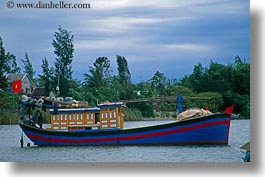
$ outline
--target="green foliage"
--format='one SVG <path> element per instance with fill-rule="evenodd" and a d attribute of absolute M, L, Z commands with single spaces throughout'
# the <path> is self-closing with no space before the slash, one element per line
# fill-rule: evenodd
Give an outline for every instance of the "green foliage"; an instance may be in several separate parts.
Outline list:
<path fill-rule="evenodd" d="M 127 106 L 133 109 L 137 109 L 140 110 L 144 118 L 145 117 L 155 117 L 154 112 L 154 104 L 147 102 L 143 102 L 141 103 L 131 103 L 128 105 Z"/>
<path fill-rule="evenodd" d="M 0 91 L 0 124 L 14 124 L 18 122 L 19 118 L 19 114 L 18 110 L 19 104 L 18 106 L 19 95 L 17 94 L 10 94 L 3 92 Z"/>
<path fill-rule="evenodd" d="M 98 88 L 105 85 L 105 80 L 104 80 L 102 71 L 99 69 L 90 67 L 89 69 L 90 75 L 85 73 L 84 75 L 85 79 L 85 83 L 86 82 L 88 86 L 96 88 Z"/>
<path fill-rule="evenodd" d="M 128 63 L 125 57 L 123 56 L 118 55 L 116 56 L 117 60 L 116 59 L 118 67 L 117 70 L 118 70 L 118 74 L 117 78 L 119 82 L 120 86 L 118 87 L 120 87 L 119 91 L 120 99 L 124 100 L 133 98 L 133 94 L 134 90 L 133 89 L 133 85 L 131 79 L 131 75 L 129 69 Z"/>
<path fill-rule="evenodd" d="M 56 31 L 54 37 L 52 44 L 54 48 L 54 54 L 56 55 L 55 62 L 55 76 L 54 80 L 57 80 L 57 84 L 52 87 L 54 88 L 58 86 L 60 89 L 60 96 L 64 97 L 69 96 L 69 92 L 70 86 L 69 82 L 72 78 L 72 73 L 73 73 L 71 65 L 74 56 L 73 55 L 74 49 L 73 40 L 74 36 L 71 33 L 71 31 L 68 31 L 60 26 L 57 33 Z"/>
<path fill-rule="evenodd" d="M 205 86 L 207 82 L 207 80 L 206 82 L 207 77 L 205 73 L 205 69 L 203 67 L 201 63 L 198 63 L 198 64 L 194 66 L 193 72 L 190 76 L 190 79 L 189 79 L 194 90 L 198 91 L 196 92 L 201 92 L 205 91 Z"/>
<path fill-rule="evenodd" d="M 80 86 L 82 84 L 80 84 L 81 82 L 76 79 L 72 79 L 71 81 L 70 79 L 70 83 L 69 96 L 70 97 L 74 98 L 75 100 L 82 101 L 86 101 L 86 97 L 85 99 L 84 94 L 82 94 Z"/>
<path fill-rule="evenodd" d="M 234 110 L 235 113 L 239 113 L 240 114 L 244 117 L 249 117 L 250 113 L 250 95 L 241 95 L 232 91 L 228 91 L 223 94 L 224 99 L 224 103 L 225 101 L 229 106 L 229 104 L 233 104 L 235 105 Z"/>
<path fill-rule="evenodd" d="M 142 113 L 139 111 L 140 110 L 127 108 L 124 110 L 124 116 L 125 114 L 124 119 L 126 121 L 138 121 L 143 119 Z"/>
<path fill-rule="evenodd" d="M 103 79 L 107 82 L 108 80 L 111 76 L 112 71 L 110 67 L 110 60 L 106 57 L 98 57 L 95 61 L 93 65 L 94 65 L 95 68 L 101 72 L 102 72 Z"/>
<path fill-rule="evenodd" d="M 134 87 L 136 98 L 145 98 L 154 97 L 150 82 L 140 82 L 136 84 L 135 83 Z"/>
<path fill-rule="evenodd" d="M 10 73 L 15 73 L 20 72 L 20 69 L 17 64 L 15 55 L 9 52 L 6 52 L 5 48 L 4 47 L 3 41 L 0 35 L 0 89 L 1 89 L 5 90 L 7 87 L 7 80 L 6 75 Z"/>
<path fill-rule="evenodd" d="M 209 100 L 199 102 L 198 106 L 199 108 L 203 108 L 207 107 L 211 110 L 209 111 L 215 112 L 220 111 L 220 108 L 223 104 L 223 99 L 221 94 L 216 92 L 203 92 L 201 93 L 196 96 L 201 97 L 209 98 Z"/>
<path fill-rule="evenodd" d="M 233 76 L 234 74 L 234 89 L 233 87 L 234 92 L 235 92 L 241 95 L 249 95 L 250 93 L 250 64 L 243 62 L 239 56 L 236 56 L 234 60 L 234 71 Z"/>
<path fill-rule="evenodd" d="M 193 96 L 197 95 L 192 91 L 193 90 L 189 88 L 181 85 L 177 85 L 173 84 L 175 85 L 169 85 L 166 90 L 168 96 L 176 96 L 180 95 L 187 96 Z"/>
<path fill-rule="evenodd" d="M 26 73 L 31 80 L 31 82 L 32 80 L 35 84 L 36 82 L 34 78 L 35 72 L 33 68 L 32 63 L 30 61 L 29 56 L 27 52 L 25 52 L 25 59 L 22 59 L 22 62 L 24 66 L 24 73 Z"/>
<path fill-rule="evenodd" d="M 7 87 L 7 79 L 5 75 L 6 69 L 6 60 L 5 49 L 3 45 L 3 42 L 1 36 L 0 37 L 0 89 L 6 89 Z"/>
<path fill-rule="evenodd" d="M 91 88 L 95 88 L 97 90 L 101 87 L 106 86 L 109 84 L 111 77 L 110 60 L 106 57 L 100 57 L 96 59 L 93 65 L 95 66 L 93 67 L 89 66 L 89 74 L 85 73 L 84 76 L 84 80 L 85 80 L 84 84 L 89 87 Z"/>
<path fill-rule="evenodd" d="M 96 106 L 97 106 L 97 97 L 93 94 L 89 90 L 82 88 L 80 94 L 86 99 L 83 101 L 87 101 L 89 106 L 93 107 Z M 74 96 L 73 94 L 73 98 L 75 98 Z"/>
<path fill-rule="evenodd" d="M 91 105 L 95 105 L 98 103 L 106 101 L 118 101 L 119 99 L 119 94 L 118 90 L 119 86 L 115 79 L 111 77 L 112 69 L 111 71 L 110 64 L 110 60 L 106 57 L 100 57 L 95 60 L 93 67 L 89 66 L 89 71 L 88 75 L 87 73 L 84 74 L 84 78 L 85 82 L 83 84 L 82 90 L 85 91 L 84 95 L 88 96 L 87 102 L 88 101 Z"/>
<path fill-rule="evenodd" d="M 12 74 L 16 73 L 20 73 L 21 70 L 16 61 L 16 56 L 13 54 L 9 52 L 7 52 L 6 57 L 7 64 L 6 68 L 6 72 Z"/>
<path fill-rule="evenodd" d="M 170 116 L 170 112 L 165 112 L 165 117 L 169 118 Z"/>
<path fill-rule="evenodd" d="M 166 80 L 167 80 L 164 74 L 158 71 L 156 71 L 156 72 L 152 78 L 150 80 L 151 87 L 153 91 L 153 92 L 158 93 L 155 95 L 160 96 L 165 95 L 166 84 Z"/>
<path fill-rule="evenodd" d="M 86 101 L 86 99 L 83 94 L 71 88 L 70 88 L 69 92 L 69 96 L 70 96 L 75 99 L 79 101 Z"/>
<path fill-rule="evenodd" d="M 177 112 L 173 112 L 172 116 L 173 118 L 177 118 Z"/>
<path fill-rule="evenodd" d="M 103 102 L 108 101 L 112 102 L 119 101 L 119 98 L 118 98 L 116 90 L 113 89 L 113 88 L 106 86 L 105 87 L 101 87 L 97 90 L 97 94 L 95 94 L 99 97 L 97 97 L 99 102 Z"/>
<path fill-rule="evenodd" d="M 45 89 L 45 96 L 48 96 L 50 92 L 51 91 L 53 90 L 52 86 L 55 85 L 55 81 L 53 79 L 53 74 L 54 74 L 52 69 L 49 68 L 49 64 L 47 59 L 46 58 L 45 56 L 43 60 L 42 58 L 42 64 L 41 66 L 43 74 L 41 75 L 39 75 L 39 86 L 43 86 Z"/>
<path fill-rule="evenodd" d="M 216 99 L 217 101 L 211 106 L 213 110 L 224 110 L 224 108 L 234 103 L 235 107 L 234 113 L 239 113 L 244 116 L 250 116 L 250 110 L 249 106 L 250 98 L 250 64 L 245 62 L 238 56 L 236 56 L 233 64 L 223 65 L 216 62 L 211 61 L 208 68 L 204 68 L 200 63 L 194 66 L 193 74 L 186 76 L 180 80 L 180 85 L 185 86 L 192 89 L 197 93 L 206 92 L 211 92 L 220 94 Z M 220 95 L 221 95 L 222 99 L 220 99 Z"/>
<path fill-rule="evenodd" d="M 121 85 L 125 86 L 126 85 L 130 85 L 132 83 L 131 80 L 131 75 L 129 70 L 128 63 L 124 56 L 117 55 L 116 57 L 117 57 L 118 73 L 118 77 L 121 84 Z"/>

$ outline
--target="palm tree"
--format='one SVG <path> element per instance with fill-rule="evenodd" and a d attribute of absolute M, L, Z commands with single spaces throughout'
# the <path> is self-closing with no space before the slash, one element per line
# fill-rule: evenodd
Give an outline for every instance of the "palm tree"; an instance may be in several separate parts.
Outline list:
<path fill-rule="evenodd" d="M 98 88 L 106 85 L 106 82 L 104 78 L 103 71 L 100 67 L 98 68 L 89 67 L 89 70 L 90 74 L 85 73 L 84 76 L 84 77 L 85 82 L 83 82 L 91 88 L 95 88 L 98 89 Z"/>

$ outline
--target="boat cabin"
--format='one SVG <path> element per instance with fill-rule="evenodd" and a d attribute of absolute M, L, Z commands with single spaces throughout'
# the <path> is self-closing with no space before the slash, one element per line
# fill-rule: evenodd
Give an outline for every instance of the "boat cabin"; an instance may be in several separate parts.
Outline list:
<path fill-rule="evenodd" d="M 50 115 L 51 125 L 50 130 L 58 130 L 69 131 L 86 130 L 123 129 L 124 125 L 124 113 L 123 115 L 124 108 L 124 104 L 121 102 L 105 102 L 93 108 L 84 107 L 83 104 L 80 107 L 72 106 L 63 102 L 52 102 L 48 99 L 43 99 L 41 98 L 38 100 L 25 96 L 22 96 L 21 101 L 20 99 L 22 116 L 21 119 L 25 122 L 30 125 L 35 126 L 36 122 L 34 120 L 33 116 L 31 117 L 31 110 L 36 108 L 35 107 L 41 108 L 45 110 L 48 108 L 50 109 Z M 48 104 L 44 103 L 47 102 Z"/>
<path fill-rule="evenodd" d="M 54 110 L 49 111 L 51 112 L 50 118 L 51 122 L 51 129 L 54 130 L 79 130 L 86 129 L 94 127 L 97 127 L 98 123 L 97 125 L 98 119 L 96 118 L 101 110 L 98 108 L 75 108 L 73 109 L 59 109 L 55 112 Z"/>
<path fill-rule="evenodd" d="M 123 112 L 124 110 L 124 106 L 122 102 L 119 102 L 115 103 L 106 103 L 100 104 L 99 103 L 98 108 L 100 108 L 100 116 L 99 114 L 100 120 L 100 128 L 118 128 L 123 129 L 124 125 L 124 116 Z"/>
<path fill-rule="evenodd" d="M 122 102 L 117 102 L 119 103 L 107 103 L 99 104 L 98 107 L 94 108 L 77 108 L 63 109 L 53 110 L 55 109 L 50 110 L 51 114 L 51 129 L 54 130 L 68 130 L 70 131 L 75 130 L 79 130 L 102 129 L 109 129 L 114 128 L 119 129 L 123 129 L 124 120 L 124 116 L 123 111 L 124 107 Z"/>

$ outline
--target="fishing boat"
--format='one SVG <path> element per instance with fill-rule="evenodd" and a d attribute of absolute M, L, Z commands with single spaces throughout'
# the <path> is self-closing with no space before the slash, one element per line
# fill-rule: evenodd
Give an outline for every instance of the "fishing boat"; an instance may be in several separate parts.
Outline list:
<path fill-rule="evenodd" d="M 121 102 L 113 102 L 115 103 L 105 102 L 97 105 L 97 107 L 91 108 L 70 108 L 72 107 L 62 108 L 58 107 L 58 104 L 53 103 L 49 105 L 45 104 L 45 101 L 33 101 L 27 100 L 25 101 L 21 101 L 22 116 L 20 118 L 19 125 L 24 133 L 35 145 L 42 146 L 102 146 L 106 145 L 117 146 L 142 145 L 223 145 L 227 145 L 229 140 L 229 131 L 232 112 L 230 107 L 223 113 L 213 114 L 205 116 L 195 117 L 190 118 L 163 124 L 144 127 L 132 128 L 124 128 L 124 113 L 123 113 L 125 105 Z M 28 118 L 26 113 L 27 107 L 37 106 L 42 109 L 49 109 L 50 113 L 51 124 L 51 128 L 41 128 L 34 123 Z M 36 104 L 38 102 L 43 104 Z"/>

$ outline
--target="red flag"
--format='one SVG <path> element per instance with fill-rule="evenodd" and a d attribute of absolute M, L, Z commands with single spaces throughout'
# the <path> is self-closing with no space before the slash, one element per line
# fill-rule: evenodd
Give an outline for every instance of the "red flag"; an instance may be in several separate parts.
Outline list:
<path fill-rule="evenodd" d="M 233 113 L 234 105 L 230 105 L 232 106 L 226 108 L 224 112 L 224 113 L 228 114 L 232 114 Z"/>
<path fill-rule="evenodd" d="M 13 82 L 12 85 L 12 92 L 14 93 L 18 93 L 22 92 L 22 84 L 21 80 L 17 80 Z"/>
<path fill-rule="evenodd" d="M 224 113 L 229 114 L 230 114 L 230 118 L 232 118 L 233 108 L 234 110 L 234 105 L 230 105 L 232 106 L 226 108 L 224 112 Z"/>

